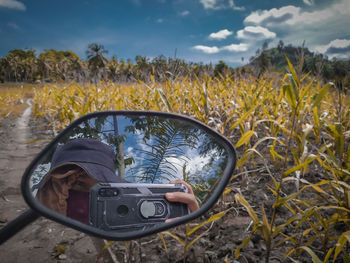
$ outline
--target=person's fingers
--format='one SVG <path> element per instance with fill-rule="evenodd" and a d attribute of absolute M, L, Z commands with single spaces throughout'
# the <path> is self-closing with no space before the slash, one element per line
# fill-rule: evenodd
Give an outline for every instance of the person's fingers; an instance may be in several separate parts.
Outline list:
<path fill-rule="evenodd" d="M 193 194 L 193 191 L 191 186 L 186 182 L 182 180 L 178 179 L 179 180 L 170 181 L 171 184 L 182 184 L 186 186 L 188 190 L 188 193 Z"/>
<path fill-rule="evenodd" d="M 187 204 L 190 211 L 193 212 L 199 209 L 199 206 L 197 201 L 194 195 L 189 193 L 177 192 L 173 192 L 171 193 L 166 193 L 165 196 L 168 201 L 173 202 L 179 202 Z"/>
<path fill-rule="evenodd" d="M 181 217 L 177 217 L 173 218 L 167 219 L 166 218 L 165 223 L 169 223 L 176 220 L 180 218 Z"/>

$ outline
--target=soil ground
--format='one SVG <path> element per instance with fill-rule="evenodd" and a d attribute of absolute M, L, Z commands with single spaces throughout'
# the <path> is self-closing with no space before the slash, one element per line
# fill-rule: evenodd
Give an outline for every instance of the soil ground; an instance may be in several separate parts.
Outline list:
<path fill-rule="evenodd" d="M 30 106 L 20 117 L 13 120 L 10 118 L 4 119 L 0 132 L 0 227 L 2 227 L 28 209 L 27 205 L 23 199 L 21 194 L 20 187 L 21 178 L 26 168 L 39 151 L 44 148 L 48 138 L 52 138 L 52 134 L 49 133 L 46 128 L 38 126 L 30 120 Z M 23 262 L 56 262 L 62 259 L 66 262 L 95 262 L 98 254 L 89 237 L 84 234 L 66 227 L 44 218 L 40 218 L 0 246 L 0 262 L 4 263 Z M 59 256 L 56 248 L 67 249 L 63 256 Z M 30 143 L 32 140 L 37 142 Z"/>

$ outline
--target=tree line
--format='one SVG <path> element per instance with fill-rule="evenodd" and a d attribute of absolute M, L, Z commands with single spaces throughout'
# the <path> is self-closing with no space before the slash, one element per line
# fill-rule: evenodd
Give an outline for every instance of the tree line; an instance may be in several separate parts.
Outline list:
<path fill-rule="evenodd" d="M 255 56 L 250 58 L 250 65 L 257 70 L 257 76 L 261 75 L 266 72 L 285 72 L 288 66 L 285 57 L 287 56 L 291 62 L 295 67 L 296 70 L 299 75 L 303 75 L 311 71 L 311 76 L 315 77 L 319 81 L 331 81 L 335 83 L 337 87 L 343 89 L 343 88 L 350 89 L 350 60 L 340 60 L 335 58 L 331 59 L 324 55 L 319 53 L 314 53 L 305 47 L 305 42 L 299 47 L 295 47 L 290 44 L 286 46 L 281 39 L 276 47 L 268 49 L 268 44 L 265 42 L 256 52 Z"/>
<path fill-rule="evenodd" d="M 109 58 L 105 55 L 109 52 L 101 45 L 94 43 L 89 45 L 86 54 L 87 60 L 81 59 L 78 55 L 71 51 L 58 51 L 51 49 L 45 51 L 36 56 L 35 50 L 29 49 L 16 49 L 12 50 L 4 57 L 0 59 L 0 82 L 47 82 L 56 81 L 97 82 L 101 80 L 119 82 L 130 82 L 138 80 L 149 81 L 152 75 L 157 80 L 162 80 L 166 78 L 170 78 L 192 76 L 201 76 L 205 74 L 213 76 L 218 76 L 221 74 L 231 73 L 232 69 L 225 64 L 224 68 L 210 64 L 197 63 L 187 62 L 178 58 L 167 58 L 162 55 L 150 59 L 145 56 L 136 56 L 134 62 L 130 59 L 119 59 L 115 56 Z"/>
<path fill-rule="evenodd" d="M 147 82 L 153 78 L 158 81 L 179 77 L 188 77 L 193 78 L 205 75 L 215 77 L 226 75 L 236 78 L 246 77 L 252 75 L 259 77 L 267 72 L 285 72 L 286 64 L 285 54 L 296 65 L 299 73 L 311 71 L 314 76 L 320 80 L 327 81 L 333 81 L 349 87 L 350 81 L 350 62 L 336 59 L 330 60 L 321 54 L 314 54 L 304 47 L 295 47 L 291 45 L 285 46 L 281 40 L 276 48 L 267 49 L 267 43 L 263 44 L 262 48 L 257 50 L 255 55 L 250 59 L 250 63 L 242 67 L 232 68 L 221 60 L 216 65 L 188 62 L 182 59 L 160 55 L 152 59 L 139 55 L 135 57 L 134 61 L 130 60 L 119 59 L 115 56 L 107 57 L 108 52 L 103 46 L 96 43 L 91 43 L 86 51 L 86 61 L 71 51 L 59 51 L 52 49 L 46 50 L 38 55 L 31 49 L 13 49 L 4 57 L 0 59 L 0 82 L 25 82 L 29 83 L 58 81 L 97 82 L 101 80 L 117 82 L 131 82 L 139 80 Z"/>

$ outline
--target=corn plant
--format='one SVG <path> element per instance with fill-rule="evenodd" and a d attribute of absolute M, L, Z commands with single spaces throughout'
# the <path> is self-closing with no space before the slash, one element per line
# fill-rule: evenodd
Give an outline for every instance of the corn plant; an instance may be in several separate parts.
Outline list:
<path fill-rule="evenodd" d="M 159 236 L 162 242 L 165 249 L 167 249 L 166 243 L 164 238 L 163 235 L 168 235 L 173 238 L 177 241 L 183 246 L 183 257 L 184 261 L 186 259 L 186 255 L 188 251 L 193 245 L 193 244 L 206 234 L 208 233 L 208 230 L 204 231 L 200 234 L 195 235 L 194 233 L 198 230 L 202 228 L 206 225 L 212 222 L 214 222 L 222 218 L 225 214 L 231 210 L 231 208 L 230 208 L 218 213 L 217 213 L 213 215 L 208 219 L 202 222 L 191 228 L 189 223 L 186 224 L 186 229 L 184 234 L 184 238 L 181 238 L 180 235 L 170 231 L 165 231 L 160 233 Z"/>
<path fill-rule="evenodd" d="M 314 146 L 308 148 L 309 138 L 313 130 L 316 138 L 316 142 L 321 142 L 320 105 L 330 88 L 329 84 L 318 88 L 318 92 L 312 96 L 310 95 L 313 79 L 305 86 L 301 85 L 302 81 L 306 79 L 307 75 L 300 80 L 287 57 L 290 71 L 283 80 L 283 95 L 284 101 L 290 109 L 289 122 L 279 123 L 278 127 L 288 136 L 284 153 L 275 152 L 276 139 L 270 149 L 272 160 L 277 157 L 283 161 L 283 169 L 287 170 L 277 180 L 272 176 L 273 186 L 267 186 L 276 198 L 272 208 L 272 214 L 269 220 L 263 205 L 261 220 L 243 196 L 236 194 L 236 201 L 245 207 L 253 221 L 254 225 L 251 233 L 236 250 L 236 257 L 238 257 L 241 249 L 249 242 L 252 234 L 256 232 L 261 236 L 266 244 L 267 250 L 265 262 L 269 262 L 269 257 L 272 249 L 288 241 L 292 241 L 295 247 L 289 250 L 286 257 L 294 253 L 299 257 L 301 249 L 308 252 L 315 262 L 317 256 L 308 246 L 312 244 L 317 240 L 321 240 L 326 263 L 334 250 L 333 263 L 342 250 L 344 259 L 348 256 L 344 249 L 348 234 L 343 234 L 339 237 L 335 230 L 336 224 L 344 224 L 348 229 L 350 211 L 348 206 L 349 184 L 348 186 L 349 170 L 348 154 L 344 149 L 344 143 L 343 124 L 332 124 L 325 126 L 328 133 L 328 142 L 318 148 Z M 305 176 L 308 166 L 317 160 L 321 167 L 326 168 L 325 180 L 315 184 L 300 178 Z M 282 225 L 275 225 L 275 221 L 278 214 L 278 209 L 283 205 L 293 214 Z M 297 186 L 296 191 L 288 195 L 282 193 L 282 184 L 289 179 L 295 179 Z M 296 224 L 296 230 L 306 223 L 311 227 L 306 230 L 289 236 L 283 233 L 283 229 L 289 225 Z M 321 200 L 315 198 L 312 202 L 297 199 L 305 192 L 312 190 Z M 248 160 L 247 154 L 257 153 L 262 156 L 255 148 L 249 148 L 238 162 L 240 166 Z M 331 210 L 336 211 L 330 218 L 324 218 L 324 210 Z M 308 124 L 310 118 L 311 112 L 315 118 L 314 126 Z M 292 153 L 294 166 L 288 167 Z M 331 243 L 338 238 L 338 244 Z M 300 182 L 305 186 L 299 189 Z M 285 237 L 281 240 L 277 239 L 281 236 Z M 328 171 L 333 176 L 329 178 Z M 324 122 L 330 122 L 325 118 Z M 293 173 L 296 177 L 290 177 Z"/>
<path fill-rule="evenodd" d="M 31 97 L 32 93 L 33 94 L 31 86 L 15 85 L 17 86 L 11 86 L 7 87 L 3 86 L 0 86 L 0 120 L 6 116 L 9 116 L 16 117 L 21 114 L 21 113 L 28 105 L 26 104 L 26 100 Z"/>

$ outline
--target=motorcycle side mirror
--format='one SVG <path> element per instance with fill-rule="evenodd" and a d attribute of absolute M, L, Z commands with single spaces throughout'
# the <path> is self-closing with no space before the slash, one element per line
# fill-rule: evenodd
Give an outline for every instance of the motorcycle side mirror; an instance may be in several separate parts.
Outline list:
<path fill-rule="evenodd" d="M 24 173 L 21 186 L 24 199 L 35 213 L 49 218 L 57 222 L 89 234 L 111 240 L 130 240 L 159 232 L 195 219 L 210 209 L 220 197 L 234 170 L 236 163 L 235 149 L 229 141 L 207 126 L 191 118 L 175 114 L 155 112 L 127 111 L 109 111 L 89 114 L 77 119 L 50 142 L 31 163 Z"/>

